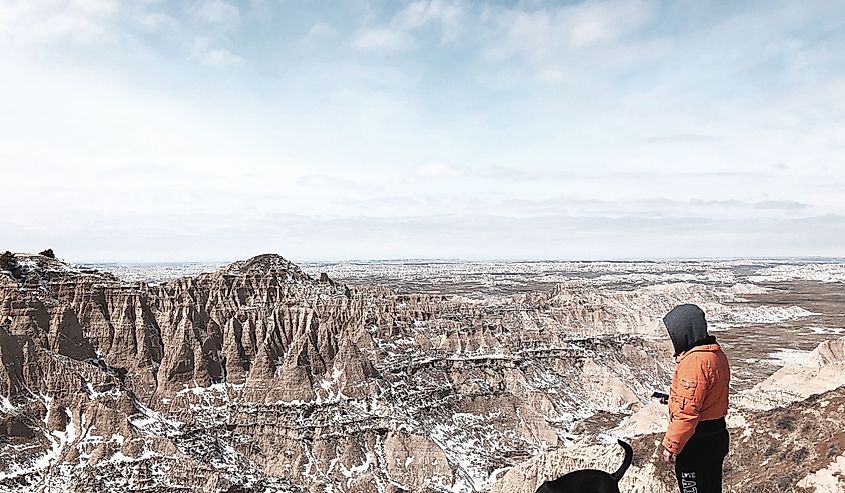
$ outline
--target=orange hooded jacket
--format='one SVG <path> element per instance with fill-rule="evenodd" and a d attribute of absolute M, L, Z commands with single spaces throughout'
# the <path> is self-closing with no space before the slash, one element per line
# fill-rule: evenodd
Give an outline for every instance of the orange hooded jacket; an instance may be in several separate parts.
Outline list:
<path fill-rule="evenodd" d="M 696 346 L 679 355 L 670 390 L 669 404 L 670 422 L 662 444 L 670 453 L 679 454 L 695 431 L 698 422 L 722 418 L 727 415 L 730 372 L 728 359 L 717 343 Z"/>

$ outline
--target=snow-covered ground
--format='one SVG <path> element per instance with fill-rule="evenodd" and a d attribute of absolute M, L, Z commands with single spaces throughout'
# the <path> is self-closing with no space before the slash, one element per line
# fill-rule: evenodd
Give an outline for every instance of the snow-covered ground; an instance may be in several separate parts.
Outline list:
<path fill-rule="evenodd" d="M 337 281 L 352 284 L 377 284 L 407 292 L 438 292 L 447 296 L 396 297 L 388 293 L 373 306 L 392 311 L 399 324 L 386 333 L 376 324 L 366 328 L 371 344 L 361 348 L 381 380 L 357 388 L 355 366 L 332 366 L 327 373 L 314 374 L 312 397 L 263 401 L 263 395 L 245 394 L 244 384 L 216 383 L 204 388 L 195 381 L 154 402 L 132 401 L 127 427 L 91 434 L 91 414 L 68 414 L 68 426 L 60 432 L 45 433 L 43 453 L 4 471 L 6 480 L 64 464 L 63 454 L 76 452 L 80 464 L 132 468 L 145 461 L 164 464 L 192 457 L 247 484 L 237 471 L 276 468 L 273 473 L 299 473 L 288 461 L 251 464 L 235 447 L 239 440 L 254 440 L 247 432 L 259 418 L 330 430 L 342 426 L 345 434 L 388 423 L 396 433 L 356 444 L 355 452 L 314 449 L 308 441 L 300 451 L 308 460 L 300 479 L 330 486 L 332 481 L 355 481 L 371 472 L 381 479 L 401 472 L 406 483 L 439 491 L 484 491 L 494 487 L 521 455 L 538 455 L 566 447 L 576 436 L 611 426 L 656 389 L 666 388 L 672 363 L 661 318 L 675 304 L 699 303 L 729 353 L 745 388 L 775 372 L 811 361 L 810 341 L 845 331 L 831 286 L 841 265 L 836 262 L 764 260 L 627 261 L 623 262 L 472 262 L 440 261 L 305 263 L 302 268 L 315 279 L 324 271 Z M 219 269 L 223 263 L 105 264 L 82 266 L 106 270 L 127 282 L 157 283 Z M 83 390 L 91 402 L 120 397 L 118 389 L 102 391 L 86 380 Z M 16 412 L 18 401 L 0 400 L 0 414 Z M 283 359 L 276 357 L 273 378 L 284 378 Z M 45 401 L 47 419 L 65 411 Z M 361 288 L 355 295 L 385 292 Z M 203 430 L 219 430 L 229 442 Z M 808 286 L 819 291 L 804 297 Z M 25 269 L 35 269 L 33 262 L 24 262 Z"/>
<path fill-rule="evenodd" d="M 446 294 L 505 294 L 537 289 L 560 283 L 576 281 L 595 287 L 620 286 L 636 286 L 683 282 L 725 285 L 744 283 L 752 287 L 756 284 L 801 280 L 828 282 L 845 282 L 845 262 L 838 259 L 709 259 L 693 260 L 620 261 L 499 261 L 425 260 L 382 260 L 323 262 L 298 262 L 303 270 L 314 278 L 325 272 L 333 279 L 350 284 L 378 284 L 396 288 L 442 292 Z M 167 263 L 96 263 L 83 265 L 112 273 L 126 281 L 155 283 L 217 270 L 228 262 L 171 262 Z"/>
<path fill-rule="evenodd" d="M 193 276 L 202 273 L 215 271 L 226 265 L 226 262 L 186 262 L 182 263 L 174 262 L 170 263 L 101 263 L 83 264 L 83 266 L 111 273 L 124 281 L 133 282 L 145 282 L 151 284 L 155 284 L 182 277 Z"/>
<path fill-rule="evenodd" d="M 813 262 L 793 264 L 777 265 L 761 269 L 754 275 L 749 277 L 749 281 L 762 283 L 771 282 L 779 282 L 797 280 L 815 281 L 829 283 L 845 283 L 845 263 L 834 261 L 820 261 L 818 262 Z"/>

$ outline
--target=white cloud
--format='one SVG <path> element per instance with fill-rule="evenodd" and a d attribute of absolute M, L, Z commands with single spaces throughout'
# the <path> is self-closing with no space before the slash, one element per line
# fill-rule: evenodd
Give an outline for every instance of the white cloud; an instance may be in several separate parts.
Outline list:
<path fill-rule="evenodd" d="M 239 65 L 245 63 L 244 59 L 234 54 L 227 50 L 219 48 L 213 48 L 203 53 L 204 59 L 207 64 L 211 66 L 224 68 Z"/>
<path fill-rule="evenodd" d="M 236 27 L 240 22 L 240 14 L 239 10 L 236 6 L 221 0 L 204 0 L 197 5 L 194 15 L 198 19 L 204 22 L 228 29 Z"/>
<path fill-rule="evenodd" d="M 442 0 L 419 0 L 409 4 L 393 18 L 392 24 L 399 28 L 409 30 L 417 30 L 436 23 L 441 30 L 442 36 L 441 40 L 445 42 L 454 40 L 459 36 L 465 21 L 466 7 L 463 2 L 449 2 Z"/>
<path fill-rule="evenodd" d="M 83 12 L 86 12 L 97 15 L 106 15 L 111 14 L 117 11 L 119 3 L 119 0 L 70 0 L 68 3 L 70 8 Z"/>
<path fill-rule="evenodd" d="M 246 60 L 234 52 L 232 45 L 231 35 L 238 29 L 241 23 L 240 11 L 236 6 L 221 0 L 204 0 L 195 5 L 192 16 L 194 37 L 188 49 L 192 55 L 206 65 L 219 68 L 227 68 L 243 64 Z"/>
<path fill-rule="evenodd" d="M 378 26 L 372 26 L 359 32 L 352 40 L 352 47 L 359 50 L 370 51 L 393 52 L 407 51 L 417 45 L 416 34 L 425 29 L 434 26 L 440 30 L 440 43 L 451 42 L 458 38 L 462 30 L 465 19 L 466 9 L 463 2 L 448 2 L 440 0 L 418 0 L 409 4 L 393 16 L 388 23 Z"/>
<path fill-rule="evenodd" d="M 246 62 L 242 57 L 240 57 L 226 49 L 217 46 L 215 41 L 205 37 L 199 36 L 194 39 L 192 50 L 196 57 L 206 64 L 210 66 L 221 68 L 225 68 L 242 64 Z"/>
<path fill-rule="evenodd" d="M 319 40 L 332 39 L 337 36 L 337 30 L 329 24 L 321 22 L 318 22 L 313 25 L 309 31 L 305 34 L 305 39 L 314 40 L 321 39 Z"/>
<path fill-rule="evenodd" d="M 50 2 L 0 2 L 0 51 L 8 50 L 21 55 L 40 56 L 35 52 L 78 47 L 98 47 L 101 54 L 113 51 L 126 56 L 128 49 L 151 53 L 146 36 L 155 35 L 161 43 L 161 50 L 176 50 L 209 66 L 227 67 L 243 63 L 244 58 L 234 53 L 232 37 L 241 23 L 238 7 L 221 0 L 204 0 L 182 10 L 160 2 L 125 2 L 106 0 L 65 0 Z"/>
<path fill-rule="evenodd" d="M 414 170 L 416 175 L 428 178 L 442 178 L 455 177 L 464 174 L 464 170 L 462 167 L 443 162 L 435 161 L 422 164 Z"/>
<path fill-rule="evenodd" d="M 104 1 L 14 2 L 0 2 L 0 41 L 4 40 L 21 46 L 45 44 L 61 41 L 82 44 L 88 44 L 104 40 L 109 32 L 109 23 L 118 11 L 117 2 Z"/>
<path fill-rule="evenodd" d="M 369 28 L 360 32 L 352 39 L 351 46 L 357 50 L 366 51 L 376 51 L 392 53 L 404 51 L 411 48 L 414 43 L 412 36 L 403 31 L 387 28 Z"/>
<path fill-rule="evenodd" d="M 137 24 L 143 29 L 152 32 L 159 32 L 176 33 L 182 28 L 181 23 L 173 16 L 163 12 L 154 11 L 150 12 L 142 12 L 137 15 Z"/>
<path fill-rule="evenodd" d="M 589 45 L 616 41 L 650 20 L 654 12 L 654 3 L 644 1 L 597 1 L 593 0 L 558 10 L 559 25 L 568 31 L 570 43 L 576 47 L 584 47 Z"/>
<path fill-rule="evenodd" d="M 527 12 L 520 10 L 487 10 L 481 18 L 486 21 L 492 30 L 490 34 L 491 38 L 485 48 L 488 58 L 495 61 L 500 61 L 515 55 L 525 55 L 535 59 L 544 59 L 551 53 L 553 41 L 552 15 L 545 11 L 533 12 Z"/>
<path fill-rule="evenodd" d="M 584 56 L 584 50 L 602 46 L 606 49 L 624 40 L 651 20 L 655 13 L 654 3 L 645 1 L 611 0 L 588 0 L 583 2 L 552 8 L 531 9 L 489 7 L 483 10 L 480 20 L 489 30 L 485 54 L 489 60 L 500 61 L 515 57 L 523 57 L 540 66 L 539 73 L 549 70 L 543 66 L 548 63 L 561 65 Z"/>

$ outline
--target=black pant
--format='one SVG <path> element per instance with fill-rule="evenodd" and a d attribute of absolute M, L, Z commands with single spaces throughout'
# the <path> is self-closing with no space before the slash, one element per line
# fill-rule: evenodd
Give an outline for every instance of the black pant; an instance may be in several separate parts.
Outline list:
<path fill-rule="evenodd" d="M 727 454 L 729 445 L 729 437 L 724 418 L 716 420 L 699 422 L 693 435 L 676 458 L 675 473 L 681 493 L 722 493 L 722 469 L 723 461 Z"/>

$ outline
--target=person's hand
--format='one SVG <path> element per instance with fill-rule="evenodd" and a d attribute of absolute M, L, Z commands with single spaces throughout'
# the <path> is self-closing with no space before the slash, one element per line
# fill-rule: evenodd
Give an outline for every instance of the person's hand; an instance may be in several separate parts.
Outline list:
<path fill-rule="evenodd" d="M 661 404 L 666 405 L 668 404 L 668 399 L 666 398 L 661 398 L 659 401 Z"/>
<path fill-rule="evenodd" d="M 668 450 L 664 448 L 662 454 L 663 459 L 666 464 L 670 464 L 674 463 L 675 459 L 675 454 L 672 453 Z"/>

